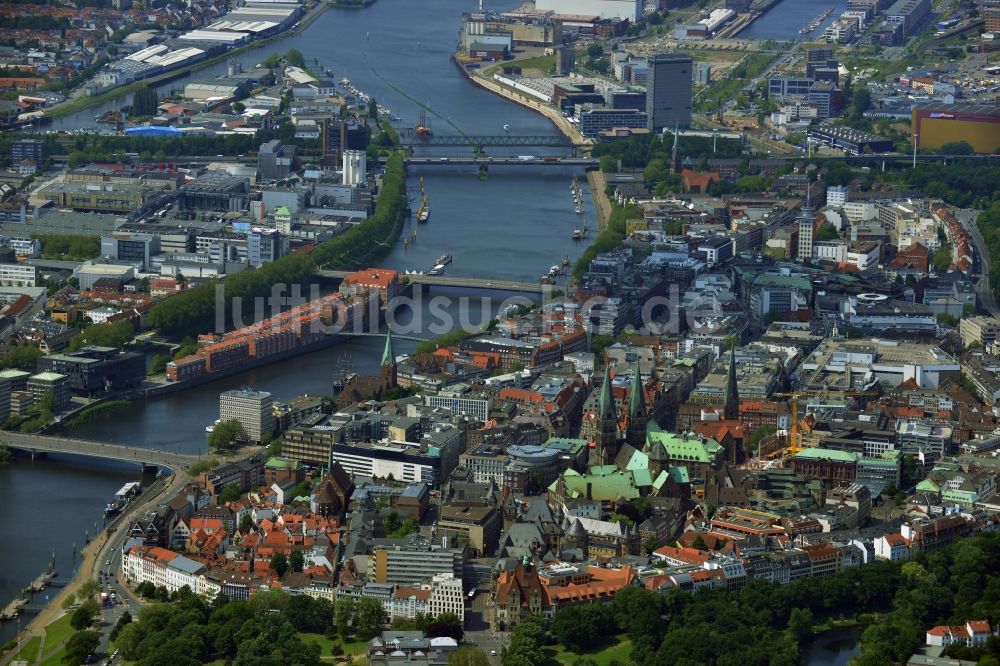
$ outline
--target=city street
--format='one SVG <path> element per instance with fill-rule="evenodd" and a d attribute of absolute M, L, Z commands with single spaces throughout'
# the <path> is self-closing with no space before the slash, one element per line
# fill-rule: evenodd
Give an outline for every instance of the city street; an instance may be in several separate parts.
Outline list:
<path fill-rule="evenodd" d="M 968 209 L 956 209 L 954 213 L 955 217 L 971 236 L 976 250 L 979 278 L 973 284 L 979 300 L 979 306 L 995 317 L 1000 316 L 1000 309 L 997 305 L 994 293 L 989 284 L 990 258 L 986 248 L 986 244 L 975 222 L 976 212 Z"/>
<path fill-rule="evenodd" d="M 480 592 L 476 594 L 466 612 L 465 619 L 465 640 L 475 645 L 484 651 L 489 657 L 490 663 L 498 666 L 501 662 L 500 656 L 504 645 L 509 641 L 509 634 L 504 632 L 496 634 L 491 631 L 488 620 L 488 607 L 491 597 L 490 592 Z M 495 650 L 496 654 L 492 654 Z"/>

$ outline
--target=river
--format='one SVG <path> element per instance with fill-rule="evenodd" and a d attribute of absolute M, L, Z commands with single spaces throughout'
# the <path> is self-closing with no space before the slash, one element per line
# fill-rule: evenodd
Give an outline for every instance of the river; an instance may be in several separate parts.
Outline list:
<path fill-rule="evenodd" d="M 749 28 L 740 32 L 737 38 L 769 39 L 781 42 L 790 40 L 819 39 L 824 29 L 828 26 L 847 9 L 847 0 L 779 0 L 772 8 L 752 23 Z M 833 12 L 824 20 L 817 30 L 809 35 L 800 35 L 798 31 L 831 7 Z"/>
<path fill-rule="evenodd" d="M 420 102 L 432 108 L 428 115 L 435 133 L 502 134 L 507 124 L 511 134 L 550 135 L 558 132 L 549 120 L 470 84 L 448 59 L 457 39 L 461 12 L 475 9 L 475 0 L 427 0 L 416 4 L 401 0 L 380 0 L 364 10 L 329 9 L 301 35 L 279 40 L 237 59 L 247 69 L 271 54 L 298 48 L 311 63 L 315 57 L 339 79 L 344 76 L 402 117 L 402 126 L 412 126 L 420 115 Z M 443 252 L 454 255 L 448 274 L 524 281 L 536 279 L 565 256 L 575 260 L 586 244 L 571 241 L 572 230 L 582 222 L 574 212 L 569 185 L 574 177 L 584 181 L 582 171 L 559 167 L 496 167 L 487 181 L 480 181 L 474 168 L 435 166 L 410 170 L 408 188 L 415 199 L 421 175 L 433 209 L 429 223 L 418 226 L 416 243 L 398 246 L 379 264 L 402 270 L 428 270 Z M 0 529 L 8 546 L 0 552 L 0 603 L 5 603 L 44 568 L 54 547 L 60 575 L 71 573 L 72 543 L 83 544 L 83 530 L 90 529 L 113 492 L 126 481 L 137 479 L 137 471 L 118 465 L 55 458 L 45 462 L 20 460 L 0 472 L 8 494 L 0 510 Z M 348 358 L 353 371 L 374 373 L 384 344 L 380 338 L 367 337 L 148 402 L 131 405 L 73 428 L 75 436 L 188 452 L 205 452 L 205 426 L 218 418 L 218 392 L 247 385 L 272 392 L 277 400 L 305 393 L 329 395 L 332 376 L 341 359 Z M 490 318 L 505 294 L 492 294 L 492 303 L 480 304 L 479 294 L 454 290 L 450 296 L 465 295 L 473 300 L 461 307 L 473 324 Z M 105 109 L 91 109 L 53 123 L 51 130 L 95 127 L 94 116 Z M 226 71 L 223 63 L 161 86 L 161 93 L 181 88 L 189 78 L 205 78 Z M 404 326 L 419 314 L 425 323 L 415 335 L 428 337 L 429 306 L 426 299 L 399 320 Z M 551 154 L 552 148 L 487 149 L 492 154 Z M 584 196 L 585 216 L 595 228 L 591 197 Z M 7 640 L 16 631 L 13 621 L 0 628 L 0 639 Z M 413 350 L 414 341 L 396 340 L 397 354 Z M 120 97 L 105 108 L 117 108 L 129 102 Z M 454 297 L 447 311 L 457 315 L 460 307 Z M 435 290 L 428 297 L 443 295 Z"/>

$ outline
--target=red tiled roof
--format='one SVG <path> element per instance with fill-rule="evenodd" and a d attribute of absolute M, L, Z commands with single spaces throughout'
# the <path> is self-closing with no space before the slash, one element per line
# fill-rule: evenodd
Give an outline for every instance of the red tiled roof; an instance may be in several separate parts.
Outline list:
<path fill-rule="evenodd" d="M 692 564 L 700 565 L 708 561 L 709 555 L 703 551 L 693 548 L 678 548 L 670 546 L 662 546 L 654 551 L 655 554 L 672 559 Z"/>
<path fill-rule="evenodd" d="M 357 284 L 365 286 L 375 286 L 381 289 L 387 289 L 389 285 L 398 280 L 398 272 L 390 269 L 376 268 L 368 268 L 348 275 L 344 278 L 343 282 L 347 284 Z"/>

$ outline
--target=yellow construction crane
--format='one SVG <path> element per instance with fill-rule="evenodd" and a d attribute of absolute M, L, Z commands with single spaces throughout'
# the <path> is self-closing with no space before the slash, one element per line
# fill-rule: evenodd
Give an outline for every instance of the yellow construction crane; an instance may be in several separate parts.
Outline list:
<path fill-rule="evenodd" d="M 791 399 L 790 424 L 787 441 L 787 446 L 771 453 L 772 457 L 782 453 L 787 453 L 793 455 L 803 450 L 801 435 L 799 431 L 798 403 L 800 398 L 815 397 L 827 398 L 832 397 L 845 397 L 876 396 L 881 395 L 877 392 L 849 390 L 805 390 L 801 391 L 775 393 L 775 397 L 786 397 Z"/>

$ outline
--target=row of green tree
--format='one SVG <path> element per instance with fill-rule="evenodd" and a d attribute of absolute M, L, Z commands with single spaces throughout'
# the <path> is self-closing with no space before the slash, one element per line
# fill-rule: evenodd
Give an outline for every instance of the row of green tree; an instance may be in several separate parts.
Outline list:
<path fill-rule="evenodd" d="M 302 285 L 304 294 L 308 293 L 308 285 L 315 269 L 319 267 L 358 267 L 376 259 L 389 250 L 402 229 L 406 202 L 404 164 L 398 153 L 388 160 L 382 186 L 373 215 L 347 232 L 321 244 L 310 256 L 288 255 L 254 270 L 233 274 L 218 282 L 197 287 L 165 300 L 151 308 L 146 318 L 148 325 L 169 337 L 195 336 L 199 333 L 216 329 L 218 324 L 231 328 L 254 320 L 261 313 L 257 299 L 269 296 L 274 285 Z"/>
<path fill-rule="evenodd" d="M 118 633 L 116 644 L 124 659 L 140 666 L 167 664 L 179 666 L 194 666 L 217 659 L 238 666 L 280 666 L 287 664 L 320 665 L 320 649 L 317 643 L 304 641 L 297 632 L 324 632 L 331 624 L 334 615 L 333 606 L 329 601 L 301 595 L 292 596 L 279 592 L 258 593 L 246 601 L 231 601 L 221 594 L 210 604 L 184 587 L 174 595 L 173 603 L 156 604 L 144 607 L 137 622 L 130 623 Z"/>
<path fill-rule="evenodd" d="M 668 131 L 661 135 L 653 134 L 637 135 L 617 141 L 600 143 L 593 148 L 593 156 L 599 158 L 602 170 L 607 172 L 616 170 L 619 159 L 623 168 L 630 169 L 646 168 L 655 159 L 668 166 L 671 162 L 674 142 L 673 133 Z M 735 158 L 741 156 L 743 148 L 741 141 L 721 138 L 716 139 L 696 136 L 680 136 L 678 140 L 678 152 L 683 157 L 689 157 L 696 161 L 702 158 Z"/>
<path fill-rule="evenodd" d="M 980 213 L 976 221 L 977 226 L 984 240 L 990 261 L 989 280 L 995 294 L 1000 294 L 1000 199 L 990 205 L 988 209 Z"/>
<path fill-rule="evenodd" d="M 85 346 L 98 346 L 122 348 L 134 338 L 135 333 L 132 323 L 127 320 L 119 320 L 119 321 L 94 324 L 85 327 L 80 334 L 72 339 L 69 346 L 69 351 L 76 351 Z"/>
<path fill-rule="evenodd" d="M 891 663 L 904 663 L 914 651 L 924 644 L 926 629 L 940 624 L 961 625 L 967 620 L 987 619 L 994 627 L 1000 620 L 1000 535 L 991 533 L 960 540 L 943 549 L 932 551 L 898 567 L 898 582 L 891 597 L 893 610 L 863 632 L 861 639 L 862 652 L 856 666 L 873 666 Z M 977 660 L 980 666 L 998 666 L 1000 655 L 1000 644 L 994 638 L 989 645 L 976 651 L 963 653 L 963 658 Z"/>
<path fill-rule="evenodd" d="M 155 89 L 148 85 L 144 85 L 134 92 L 130 113 L 131 116 L 136 117 L 154 116 L 158 114 L 159 96 Z"/>
<path fill-rule="evenodd" d="M 139 589 L 145 598 L 166 603 L 153 604 L 143 609 L 137 622 L 121 621 L 113 628 L 115 644 L 125 660 L 140 666 L 167 664 L 185 666 L 214 660 L 240 666 L 263 666 L 293 664 L 305 666 L 321 663 L 318 645 L 308 635 L 321 634 L 330 639 L 352 637 L 365 642 L 382 632 L 389 620 L 380 600 L 369 598 L 358 599 L 342 598 L 336 602 L 276 591 L 255 594 L 248 600 L 233 601 L 220 594 L 211 602 L 191 593 L 187 586 L 169 595 L 165 589 L 146 584 Z M 446 636 L 461 640 L 464 635 L 461 620 L 454 614 L 444 613 L 436 617 L 420 614 L 413 620 L 397 620 L 391 627 L 403 630 L 421 630 L 429 637 Z M 81 619 L 81 629 L 88 628 L 92 615 Z M 341 654 L 340 646 L 334 646 L 333 655 Z M 454 663 L 482 663 L 473 660 Z"/>
<path fill-rule="evenodd" d="M 938 164 L 919 164 L 916 169 L 908 169 L 891 175 L 894 180 L 902 180 L 909 188 L 923 192 L 927 197 L 944 199 L 949 204 L 965 208 L 972 207 L 984 209 L 989 207 L 992 202 L 1000 201 L 1000 188 L 996 187 L 1000 179 L 1000 165 L 962 162 L 949 165 L 945 168 Z"/>
<path fill-rule="evenodd" d="M 152 156 L 159 160 L 182 155 L 238 155 L 255 151 L 260 143 L 273 139 L 287 141 L 294 138 L 294 129 L 290 123 L 283 123 L 273 130 L 261 129 L 254 135 L 247 134 L 225 135 L 186 135 L 168 138 L 150 136 L 84 135 L 62 138 L 59 152 L 67 152 L 71 158 L 70 167 L 90 161 L 115 160 L 124 160 L 129 152 Z M 319 148 L 319 139 L 299 139 L 295 141 L 300 153 L 307 153 Z"/>
<path fill-rule="evenodd" d="M 41 255 L 43 259 L 82 261 L 94 258 L 100 255 L 100 237 L 92 236 L 65 234 L 35 234 L 34 238 L 41 242 Z"/>
<path fill-rule="evenodd" d="M 298 49 L 292 48 L 283 55 L 279 54 L 273 54 L 267 57 L 261 64 L 264 68 L 275 69 L 280 67 L 282 60 L 288 65 L 301 68 L 305 67 L 305 60 L 303 54 Z"/>
<path fill-rule="evenodd" d="M 349 231 L 321 244 L 311 256 L 317 267 L 361 266 L 387 253 L 401 231 L 406 207 L 405 172 L 402 156 L 397 153 L 388 159 L 374 213 L 362 224 L 354 225 Z"/>
<path fill-rule="evenodd" d="M 849 569 L 831 577 L 802 579 L 785 585 L 751 581 L 739 591 L 703 590 L 693 593 L 674 589 L 663 595 L 643 588 L 626 588 L 616 594 L 610 604 L 567 607 L 557 612 L 550 623 L 536 616 L 517 625 L 503 656 L 503 666 L 523 666 L 553 663 L 547 645 L 557 642 L 580 654 L 602 648 L 622 634 L 633 643 L 629 661 L 637 666 L 714 664 L 720 666 L 795 666 L 801 658 L 800 647 L 813 636 L 814 626 L 834 617 L 862 619 L 867 626 L 861 636 L 861 655 L 855 659 L 857 666 L 884 666 L 903 663 L 924 643 L 925 630 L 938 624 L 961 624 L 970 619 L 986 619 L 994 625 L 1000 620 L 1000 534 L 988 533 L 961 540 L 945 548 L 919 554 L 913 562 L 877 562 Z M 953 650 L 986 666 L 996 666 L 1000 653 L 1000 641 L 973 651 Z"/>

